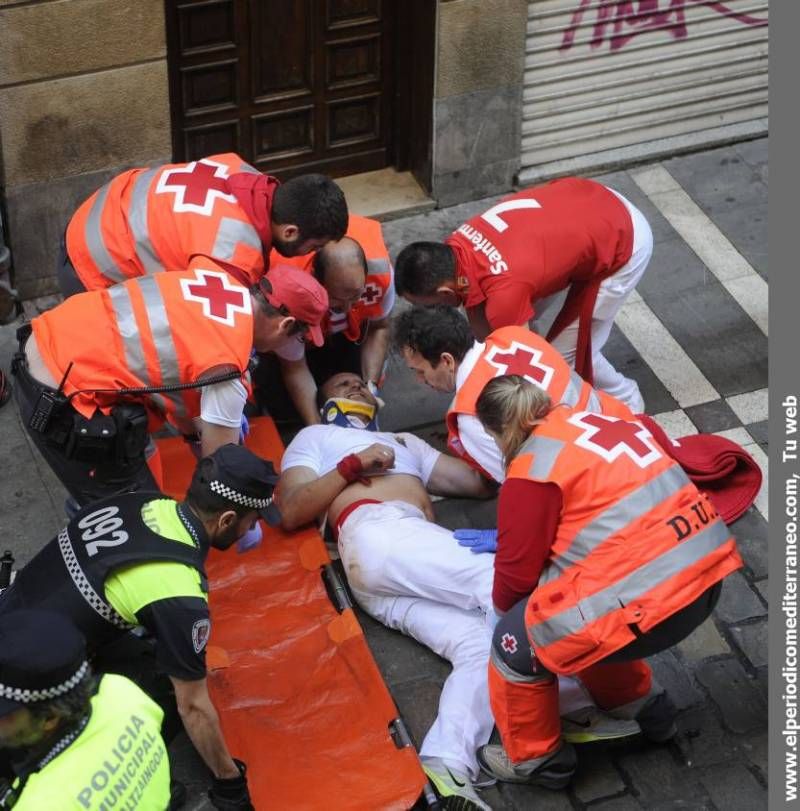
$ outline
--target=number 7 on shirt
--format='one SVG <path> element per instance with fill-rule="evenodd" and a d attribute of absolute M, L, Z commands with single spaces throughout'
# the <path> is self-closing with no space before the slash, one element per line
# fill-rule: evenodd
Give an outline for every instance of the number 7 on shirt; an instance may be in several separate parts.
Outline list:
<path fill-rule="evenodd" d="M 536 209 L 541 208 L 540 202 L 532 198 L 517 199 L 509 200 L 497 204 L 481 215 L 481 218 L 488 223 L 500 233 L 505 232 L 509 225 L 500 215 L 509 211 L 524 209 Z"/>

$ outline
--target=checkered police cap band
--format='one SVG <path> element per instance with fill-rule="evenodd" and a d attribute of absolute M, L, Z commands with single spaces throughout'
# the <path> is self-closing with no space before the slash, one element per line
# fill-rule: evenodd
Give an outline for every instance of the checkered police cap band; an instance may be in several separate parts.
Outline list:
<path fill-rule="evenodd" d="M 268 507 L 272 502 L 272 498 L 257 498 L 248 496 L 233 489 L 223 482 L 216 479 L 209 482 L 209 486 L 212 491 L 230 501 L 255 510 L 262 509 Z"/>
<path fill-rule="evenodd" d="M 77 686 L 85 676 L 88 671 L 89 663 L 85 660 L 71 677 L 60 684 L 53 687 L 42 689 L 31 689 L 14 687 L 0 683 L 0 697 L 9 700 L 25 704 L 54 699 L 69 692 Z"/>

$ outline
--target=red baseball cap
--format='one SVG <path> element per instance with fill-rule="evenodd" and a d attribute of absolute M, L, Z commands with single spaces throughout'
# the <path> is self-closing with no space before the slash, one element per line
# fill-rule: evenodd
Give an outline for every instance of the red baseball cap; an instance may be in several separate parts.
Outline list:
<path fill-rule="evenodd" d="M 324 338 L 321 323 L 329 310 L 329 298 L 326 290 L 313 276 L 308 273 L 287 265 L 277 265 L 272 267 L 259 283 L 261 289 L 267 301 L 274 307 L 284 307 L 292 316 L 308 325 L 308 333 L 314 345 L 323 346 Z"/>

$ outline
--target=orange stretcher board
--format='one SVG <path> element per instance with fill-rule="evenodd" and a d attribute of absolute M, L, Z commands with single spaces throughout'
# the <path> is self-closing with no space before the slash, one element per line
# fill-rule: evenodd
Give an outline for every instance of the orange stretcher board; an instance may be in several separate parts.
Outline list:
<path fill-rule="evenodd" d="M 390 723 L 399 715 L 369 650 L 354 612 L 348 608 L 339 614 L 328 598 L 319 570 L 331 561 L 320 535 L 314 527 L 290 534 L 262 523 L 264 539 L 260 547 L 239 555 L 234 547 L 224 553 L 212 549 L 207 564 L 212 631 L 207 654 L 210 689 L 230 751 L 248 764 L 248 782 L 256 810 L 279 809 L 379 811 L 412 808 L 426 781 L 415 752 L 409 747 L 398 749 L 390 736 Z M 179 500 L 186 492 L 195 464 L 194 457 L 180 437 L 158 441 L 163 464 L 165 492 Z M 253 419 L 247 446 L 278 466 L 284 447 L 270 418 Z"/>

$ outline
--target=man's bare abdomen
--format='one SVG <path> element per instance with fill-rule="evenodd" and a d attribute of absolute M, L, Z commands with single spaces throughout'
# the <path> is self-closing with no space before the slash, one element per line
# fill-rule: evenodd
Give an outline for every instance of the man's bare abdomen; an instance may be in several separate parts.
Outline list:
<path fill-rule="evenodd" d="M 384 502 L 392 500 L 402 501 L 417 507 L 424 513 L 429 520 L 433 520 L 433 512 L 431 502 L 427 492 L 419 479 L 415 476 L 407 474 L 387 474 L 370 477 L 370 485 L 366 485 L 356 482 L 346 487 L 334 500 L 328 510 L 328 522 L 334 527 L 340 513 L 354 502 L 358 500 L 367 499 Z"/>

